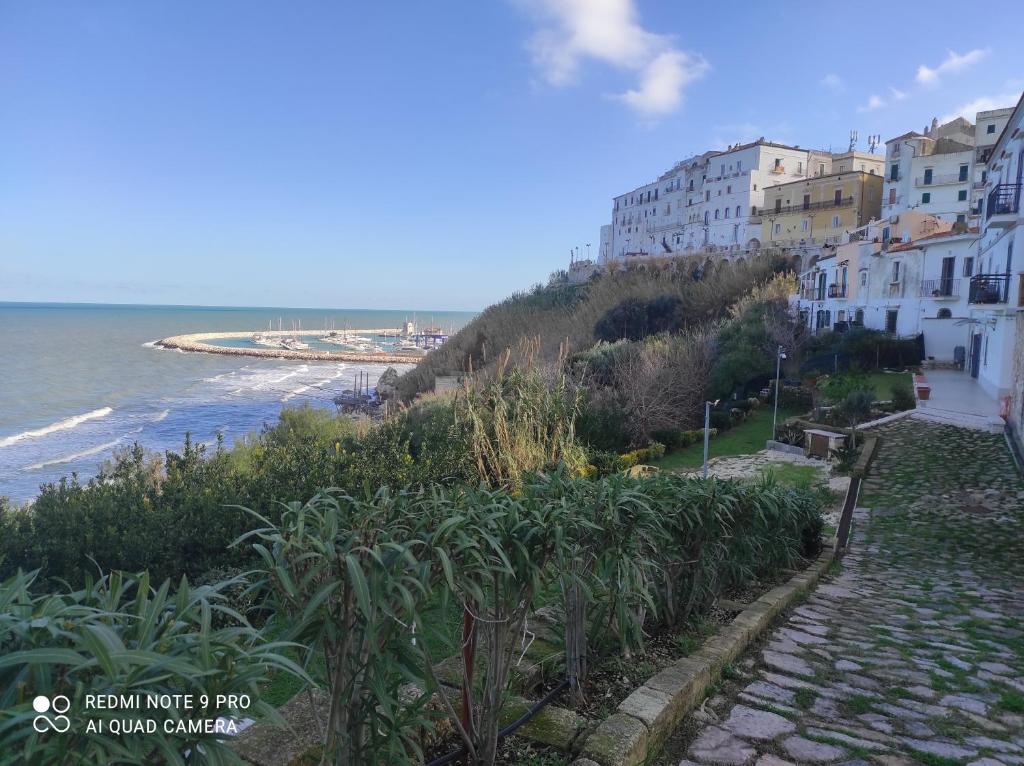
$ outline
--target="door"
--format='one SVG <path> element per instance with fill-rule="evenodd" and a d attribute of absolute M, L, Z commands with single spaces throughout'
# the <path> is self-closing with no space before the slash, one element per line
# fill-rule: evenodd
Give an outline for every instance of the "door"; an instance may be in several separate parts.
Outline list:
<path fill-rule="evenodd" d="M 940 294 L 944 296 L 951 296 L 953 293 L 953 279 L 955 263 L 955 257 L 944 257 L 942 263 L 942 268 L 940 286 Z"/>
<path fill-rule="evenodd" d="M 970 369 L 971 377 L 976 379 L 979 377 L 981 348 L 981 342 L 982 338 L 981 334 L 974 334 L 972 337 L 971 346 Z"/>

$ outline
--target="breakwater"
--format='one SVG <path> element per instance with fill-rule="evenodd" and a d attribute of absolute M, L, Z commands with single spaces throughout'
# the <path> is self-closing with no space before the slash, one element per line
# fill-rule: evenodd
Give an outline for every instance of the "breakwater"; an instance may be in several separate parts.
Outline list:
<path fill-rule="evenodd" d="M 416 364 L 425 354 L 419 353 L 301 350 L 292 350 L 272 348 L 253 348 L 221 346 L 208 342 L 217 339 L 248 339 L 256 332 L 272 337 L 302 336 L 307 337 L 321 337 L 324 331 L 260 331 L 192 333 L 164 338 L 154 344 L 159 347 L 191 352 L 239 356 L 318 361 L 341 361 L 371 363 Z M 400 330 L 389 328 L 380 329 L 350 330 L 353 334 L 381 334 L 398 335 Z"/>

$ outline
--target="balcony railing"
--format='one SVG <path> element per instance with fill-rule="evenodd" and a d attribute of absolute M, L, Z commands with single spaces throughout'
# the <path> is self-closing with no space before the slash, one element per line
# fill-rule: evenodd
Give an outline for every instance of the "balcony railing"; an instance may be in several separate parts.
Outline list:
<path fill-rule="evenodd" d="M 1014 214 L 1018 212 L 1021 192 L 1021 184 L 1001 184 L 994 187 L 988 196 L 986 207 L 986 220 L 990 219 L 993 215 Z"/>
<path fill-rule="evenodd" d="M 1011 277 L 1007 275 L 975 275 L 970 281 L 969 304 L 998 304 L 1007 302 Z"/>
<path fill-rule="evenodd" d="M 847 298 L 847 284 L 830 284 L 828 290 L 829 298 Z"/>
<path fill-rule="evenodd" d="M 840 208 L 849 206 L 854 203 L 854 196 L 841 198 L 838 202 L 834 199 L 806 204 L 802 203 L 774 208 L 765 207 L 760 210 L 760 215 L 765 216 L 787 214 L 792 212 L 811 211 Z"/>
<path fill-rule="evenodd" d="M 957 278 L 949 277 L 922 281 L 920 291 L 920 297 L 947 298 L 957 298 L 960 294 L 960 280 Z"/>
<path fill-rule="evenodd" d="M 962 177 L 957 173 L 949 174 L 933 174 L 930 178 L 926 176 L 915 178 L 915 186 L 920 187 L 938 185 L 942 185 L 966 183 L 970 180 L 966 177 Z"/>

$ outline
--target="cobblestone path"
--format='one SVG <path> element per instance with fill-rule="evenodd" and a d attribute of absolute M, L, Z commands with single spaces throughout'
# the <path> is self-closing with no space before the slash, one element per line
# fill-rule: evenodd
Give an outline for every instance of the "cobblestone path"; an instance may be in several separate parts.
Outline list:
<path fill-rule="evenodd" d="M 1001 437 L 906 418 L 877 429 L 883 439 L 873 472 L 865 483 L 850 549 L 838 573 L 824 581 L 762 645 L 735 664 L 723 692 L 691 717 L 672 763 L 685 751 L 683 766 L 693 763 L 734 766 L 837 763 L 893 766 L 920 763 L 930 766 L 1024 764 L 1024 489 Z"/>

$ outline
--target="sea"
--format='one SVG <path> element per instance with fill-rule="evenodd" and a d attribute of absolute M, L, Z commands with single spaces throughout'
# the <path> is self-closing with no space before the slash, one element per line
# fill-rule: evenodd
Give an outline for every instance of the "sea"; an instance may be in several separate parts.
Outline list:
<path fill-rule="evenodd" d="M 151 451 L 180 450 L 187 432 L 194 441 L 213 444 L 220 433 L 229 445 L 275 422 L 282 408 L 305 404 L 334 410 L 333 397 L 354 385 L 355 377 L 364 372 L 371 388 L 388 364 L 310 361 L 183 352 L 155 346 L 158 339 L 191 332 L 256 331 L 278 327 L 375 329 L 400 327 L 407 320 L 449 331 L 459 329 L 474 316 L 467 312 L 116 305 L 0 302 L 0 494 L 18 503 L 31 502 L 42 485 L 76 473 L 84 481 L 117 451 L 136 442 Z M 410 367 L 394 365 L 400 372 Z"/>

